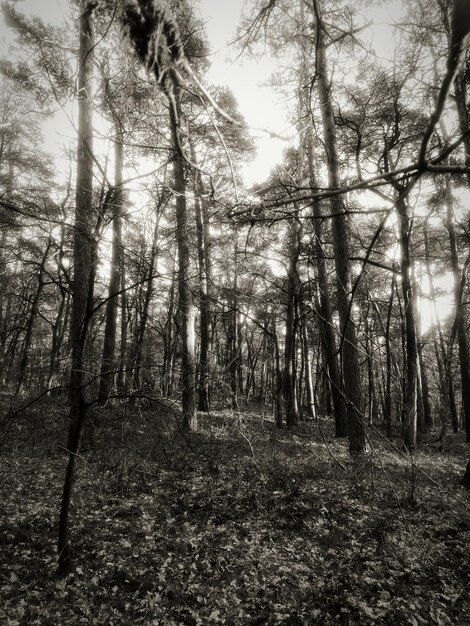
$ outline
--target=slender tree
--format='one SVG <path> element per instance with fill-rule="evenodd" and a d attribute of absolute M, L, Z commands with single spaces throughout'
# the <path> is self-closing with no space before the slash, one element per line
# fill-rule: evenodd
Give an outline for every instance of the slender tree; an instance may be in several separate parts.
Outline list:
<path fill-rule="evenodd" d="M 90 320 L 88 307 L 90 302 L 90 275 L 92 270 L 93 236 L 92 224 L 93 216 L 93 127 L 92 119 L 93 107 L 93 57 L 95 42 L 94 35 L 93 12 L 98 3 L 91 0 L 80 0 L 80 11 L 78 93 L 79 110 L 76 195 L 75 215 L 73 295 L 71 329 L 72 359 L 70 381 L 70 421 L 67 446 L 69 456 L 63 490 L 59 524 L 58 552 L 59 556 L 59 571 L 63 574 L 68 574 L 72 569 L 72 558 L 69 537 L 69 514 L 75 471 L 75 467 L 87 413 L 85 393 L 86 379 L 85 349 L 87 341 Z"/>
<path fill-rule="evenodd" d="M 365 452 L 365 432 L 362 418 L 363 402 L 357 340 L 354 320 L 351 317 L 351 273 L 348 230 L 342 195 L 333 195 L 331 199 L 331 209 L 334 216 L 332 223 L 337 283 L 337 303 L 340 321 L 343 388 L 347 406 L 350 451 L 354 454 Z M 328 181 L 330 189 L 338 189 L 341 184 L 337 147 L 336 132 L 326 53 L 324 25 L 318 0 L 313 0 L 313 16 L 315 21 L 317 85 L 323 128 L 323 136 L 327 157 Z"/>
<path fill-rule="evenodd" d="M 181 317 L 181 341 L 183 429 L 190 430 L 196 428 L 197 424 L 195 387 L 196 386 L 195 323 L 195 309 L 189 282 L 190 259 L 188 213 L 186 198 L 186 174 L 185 161 L 180 141 L 180 131 L 181 109 L 179 105 L 179 90 L 175 88 L 170 107 L 170 125 L 174 151 L 174 189 L 176 205 L 176 230 L 178 254 L 178 276 L 179 310 Z"/>
<path fill-rule="evenodd" d="M 115 152 L 115 186 L 112 192 L 112 253 L 109 286 L 106 307 L 106 316 L 99 394 L 101 400 L 106 401 L 114 386 L 116 363 L 116 344 L 117 322 L 119 306 L 119 295 L 121 291 L 122 279 L 121 273 L 123 260 L 122 219 L 124 193 L 122 184 L 123 180 L 123 137 L 121 125 L 116 123 Z"/>

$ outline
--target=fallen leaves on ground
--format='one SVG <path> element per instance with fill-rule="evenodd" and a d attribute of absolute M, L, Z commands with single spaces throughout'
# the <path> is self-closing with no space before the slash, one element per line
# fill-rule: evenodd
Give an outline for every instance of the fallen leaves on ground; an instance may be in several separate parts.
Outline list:
<path fill-rule="evenodd" d="M 55 547 L 59 504 L 66 458 L 60 447 L 64 428 L 56 421 L 41 420 L 45 431 L 30 446 L 30 439 L 38 424 L 23 426 L 12 435 L 12 444 L 1 457 L 0 588 L 0 622 L 12 626 L 40 624 L 169 624 L 326 624 L 453 625 L 470 623 L 468 548 L 469 535 L 468 494 L 457 482 L 466 456 L 462 436 L 449 436 L 447 452 L 440 454 L 430 442 L 414 458 L 428 476 L 410 470 L 410 462 L 378 437 L 366 459 L 350 460 L 345 442 L 333 439 L 329 421 L 321 422 L 327 445 L 314 423 L 304 424 L 297 434 L 275 431 L 273 425 L 259 416 L 221 414 L 202 418 L 200 432 L 183 438 L 170 414 L 126 413 L 118 423 L 103 411 L 96 427 L 94 446 L 80 456 L 71 519 L 71 535 L 76 568 L 67 579 L 57 577 Z"/>

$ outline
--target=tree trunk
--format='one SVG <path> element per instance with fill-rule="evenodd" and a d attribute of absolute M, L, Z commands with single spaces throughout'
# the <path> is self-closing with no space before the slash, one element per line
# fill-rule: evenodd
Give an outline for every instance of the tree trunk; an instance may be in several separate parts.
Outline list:
<path fill-rule="evenodd" d="M 232 308 L 228 328 L 229 335 L 228 339 L 229 347 L 229 367 L 231 398 L 231 405 L 233 410 L 238 411 L 239 409 L 238 395 L 239 385 L 239 362 L 240 358 L 239 349 L 239 335 L 238 312 L 238 230 L 235 225 L 234 234 L 234 266 L 233 283 Z"/>
<path fill-rule="evenodd" d="M 106 401 L 114 386 L 116 363 L 115 355 L 118 311 L 119 307 L 119 293 L 121 289 L 122 281 L 121 273 L 123 252 L 122 229 L 123 197 L 122 183 L 123 179 L 123 140 L 122 131 L 118 125 L 115 143 L 115 187 L 112 198 L 112 254 L 108 297 L 106 305 L 104 340 L 102 357 L 99 395 L 100 401 Z"/>
<path fill-rule="evenodd" d="M 322 343 L 333 399 L 336 437 L 346 437 L 348 433 L 346 406 L 343 398 L 341 378 L 338 362 L 339 357 L 335 341 L 334 328 L 332 324 L 332 308 L 329 295 L 329 289 L 325 256 L 322 244 L 322 229 L 323 222 L 321 218 L 322 211 L 320 201 L 314 199 L 312 203 L 313 243 L 313 250 L 315 259 L 320 295 L 319 315 L 322 329 Z M 309 58 L 310 53 L 306 45 L 306 38 L 302 36 L 300 42 L 302 57 L 300 83 L 300 105 L 299 110 L 301 144 L 300 154 L 302 159 L 305 149 L 308 168 L 306 174 L 312 189 L 318 189 L 316 177 L 314 152 L 313 147 L 313 122 L 311 114 L 311 104 L 310 81 L 308 75 Z M 305 17 L 305 2 L 302 0 L 300 7 L 302 29 L 308 28 Z M 309 120 L 305 131 L 305 119 Z"/>
<path fill-rule="evenodd" d="M 453 226 L 453 215 L 452 198 L 450 192 L 450 180 L 446 179 L 448 201 L 447 205 L 448 209 L 447 216 L 449 235 L 451 242 L 451 253 L 452 269 L 454 276 L 454 289 L 456 309 L 455 321 L 457 329 L 458 338 L 464 420 L 467 444 L 470 441 L 470 360 L 467 337 L 465 331 L 465 315 L 462 298 L 463 287 L 460 283 L 460 275 L 457 248 L 455 237 L 455 230 Z M 465 158 L 465 166 L 470 166 L 470 138 L 468 134 L 469 124 L 469 116 L 466 95 L 466 88 L 468 81 L 466 69 L 464 66 L 457 75 L 454 83 L 455 89 L 455 99 L 461 134 L 464 138 Z M 470 488 L 470 461 L 466 473 L 466 487 Z M 467 174 L 468 185 L 470 186 L 470 170 Z"/>
<path fill-rule="evenodd" d="M 37 287 L 31 305 L 31 309 L 27 324 L 22 356 L 19 369 L 17 385 L 17 394 L 20 394 L 25 389 L 26 385 L 27 370 L 35 322 L 39 312 L 38 306 L 44 287 L 44 274 L 45 266 L 52 243 L 52 240 L 49 238 L 46 248 L 38 268 L 38 272 Z"/>
<path fill-rule="evenodd" d="M 446 177 L 446 200 L 447 208 L 446 225 L 449 235 L 452 271 L 454 279 L 455 325 L 458 343 L 461 380 L 462 398 L 466 436 L 466 441 L 470 443 L 470 359 L 463 299 L 463 291 L 464 283 L 459 265 L 458 250 L 454 224 L 453 203 L 450 179 Z"/>
<path fill-rule="evenodd" d="M 186 183 L 184 155 L 182 154 L 179 134 L 181 114 L 179 103 L 180 94 L 175 86 L 174 100 L 170 104 L 170 121 L 172 140 L 174 152 L 174 181 L 176 208 L 176 233 L 178 253 L 178 276 L 179 310 L 181 317 L 181 342 L 182 396 L 183 430 L 189 431 L 197 428 L 197 422 L 195 388 L 195 314 L 189 282 L 190 257 L 188 223 L 188 215 L 186 199 Z"/>
<path fill-rule="evenodd" d="M 141 386 L 141 370 L 144 342 L 149 314 L 150 305 L 154 291 L 154 275 L 157 262 L 159 232 L 160 220 L 167 203 L 162 189 L 162 195 L 159 199 L 156 209 L 155 222 L 147 276 L 145 276 L 144 298 L 141 317 L 135 335 L 133 354 L 131 360 L 133 368 L 133 389 L 138 390 Z"/>
<path fill-rule="evenodd" d="M 350 453 L 359 454 L 365 452 L 365 433 L 362 415 L 363 403 L 359 359 L 355 326 L 351 316 L 351 277 L 348 230 L 344 212 L 343 199 L 341 195 L 331 197 L 331 211 L 334 216 L 332 222 L 337 284 L 337 298 L 341 335 L 342 377 L 344 393 L 346 398 L 347 407 Z M 317 52 L 316 60 L 318 92 L 322 117 L 324 142 L 327 155 L 328 181 L 330 189 L 337 189 L 341 186 L 334 117 L 327 66 L 326 52 L 323 29 L 324 25 L 320 15 L 318 0 L 313 0 L 313 12 L 315 21 Z"/>
<path fill-rule="evenodd" d="M 368 422 L 371 426 L 374 421 L 374 416 L 379 417 L 379 401 L 376 392 L 377 385 L 375 373 L 374 328 L 371 324 L 370 316 L 371 300 L 368 288 L 365 295 L 367 299 L 367 305 L 363 310 L 364 329 L 365 339 L 365 349 L 367 357 L 368 400 L 368 405 L 367 414 Z"/>
<path fill-rule="evenodd" d="M 305 373 L 305 382 L 307 401 L 308 413 L 309 417 L 316 419 L 316 414 L 315 397 L 312 376 L 312 370 L 309 347 L 307 326 L 304 321 L 302 332 L 303 348 L 305 367 L 304 369 Z"/>
<path fill-rule="evenodd" d="M 412 266 L 410 251 L 411 223 L 406 203 L 403 197 L 399 195 L 396 206 L 397 206 L 401 253 L 401 276 L 405 324 L 405 383 L 403 403 L 403 420 L 404 442 L 409 449 L 415 449 L 417 442 L 417 419 L 418 385 L 419 368 L 416 329 L 416 313 L 411 280 Z"/>
<path fill-rule="evenodd" d="M 167 319 L 164 329 L 163 342 L 164 347 L 162 381 L 162 394 L 165 399 L 171 397 L 173 384 L 173 372 L 174 350 L 174 340 L 173 323 L 175 304 L 175 262 L 173 266 L 171 285 L 170 288 L 168 308 Z"/>
<path fill-rule="evenodd" d="M 120 270 L 121 278 L 121 284 L 120 307 L 121 311 L 120 324 L 120 342 L 118 367 L 116 387 L 119 394 L 125 394 L 128 386 L 127 375 L 127 334 L 128 316 L 127 303 L 126 278 L 126 270 L 124 253 L 121 256 L 121 266 Z"/>
<path fill-rule="evenodd" d="M 467 168 L 470 168 L 470 137 L 468 133 L 470 122 L 466 94 L 466 89 L 468 81 L 468 77 L 465 66 L 464 64 L 459 72 L 458 72 L 454 81 L 454 97 L 456 106 L 460 132 L 463 138 L 464 156 L 464 161 Z M 468 184 L 470 187 L 470 171 L 468 170 L 466 175 Z"/>
<path fill-rule="evenodd" d="M 284 392 L 286 416 L 286 424 L 288 428 L 293 428 L 297 423 L 299 418 L 296 382 L 296 307 L 298 298 L 299 280 L 297 265 L 299 254 L 299 243 L 300 229 L 297 221 L 294 221 L 288 225 L 290 230 L 289 245 L 289 262 L 287 280 L 287 287 L 286 326 L 284 360 Z"/>
<path fill-rule="evenodd" d="M 335 338 L 335 332 L 333 324 L 332 309 L 329 293 L 326 262 L 321 240 L 322 230 L 321 210 L 319 201 L 313 201 L 312 206 L 313 215 L 314 239 L 313 247 L 316 263 L 319 292 L 319 313 L 321 329 L 322 344 L 328 376 L 330 383 L 335 423 L 335 437 L 346 437 L 348 433 L 348 420 L 346 406 L 343 398 L 341 376 L 338 361 L 339 356 Z M 311 172 L 310 177 L 312 188 L 315 184 Z"/>
<path fill-rule="evenodd" d="M 346 406 L 343 396 L 340 369 L 338 365 L 338 352 L 335 339 L 335 333 L 333 325 L 332 309 L 329 292 L 328 278 L 325 255 L 322 243 L 322 212 L 319 200 L 313 200 L 312 204 L 313 228 L 314 232 L 313 245 L 313 250 L 315 258 L 320 296 L 319 316 L 321 321 L 322 335 L 322 343 L 331 389 L 335 422 L 335 437 L 346 437 L 348 433 L 348 420 Z M 312 129 L 310 127 L 306 134 L 310 186 L 314 189 L 318 187 L 315 172 Z"/>
<path fill-rule="evenodd" d="M 93 158 L 92 93 L 94 34 L 92 15 L 95 5 L 87 0 L 80 0 L 80 36 L 78 82 L 78 95 L 79 109 L 76 196 L 74 240 L 74 269 L 71 332 L 72 357 L 70 383 L 70 417 L 67 447 L 69 452 L 69 458 L 64 482 L 59 523 L 58 550 L 59 556 L 58 568 L 60 573 L 67 574 L 72 571 L 72 563 L 68 524 L 70 506 L 73 488 L 76 461 L 80 447 L 81 436 L 86 419 L 85 370 L 84 356 L 89 324 L 90 276 L 92 270 L 93 238 L 92 220 L 93 216 L 92 194 L 93 172 Z"/>
<path fill-rule="evenodd" d="M 212 283 L 211 258 L 211 243 L 209 227 L 209 216 L 208 203 L 200 171 L 195 168 L 194 173 L 194 192 L 197 236 L 200 286 L 200 345 L 198 369 L 198 410 L 205 412 L 210 411 L 210 360 L 212 313 L 211 290 Z M 193 163 L 196 163 L 196 154 L 193 143 L 191 141 L 191 155 Z"/>
<path fill-rule="evenodd" d="M 272 381 L 273 385 L 273 393 L 274 415 L 276 426 L 281 429 L 283 423 L 282 398 L 282 390 L 283 380 L 280 362 L 280 353 L 277 332 L 276 315 L 273 311 L 272 318 L 272 332 L 274 356 Z"/>

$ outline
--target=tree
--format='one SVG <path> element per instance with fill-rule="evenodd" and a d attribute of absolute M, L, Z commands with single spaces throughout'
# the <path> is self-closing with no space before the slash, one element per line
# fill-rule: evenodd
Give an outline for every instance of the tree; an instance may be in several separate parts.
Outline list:
<path fill-rule="evenodd" d="M 102 401 L 106 401 L 111 393 L 114 385 L 116 360 L 115 356 L 118 307 L 118 296 L 123 290 L 123 278 L 122 274 L 123 258 L 122 217 L 124 197 L 123 182 L 123 143 L 122 130 L 117 122 L 116 124 L 115 153 L 115 187 L 110 192 L 110 204 L 112 204 L 112 246 L 111 269 L 108 297 L 106 305 L 106 315 L 99 395 Z"/>
<path fill-rule="evenodd" d="M 342 366 L 342 378 L 347 407 L 350 449 L 351 453 L 362 453 L 365 449 L 364 425 L 362 419 L 363 403 L 357 341 L 354 321 L 351 317 L 351 273 L 348 234 L 343 199 L 341 195 L 331 197 L 331 209 L 334 217 L 332 226 L 334 239 L 335 260 L 337 287 L 337 303 L 340 321 Z M 324 33 L 325 26 L 322 19 L 318 0 L 313 0 L 313 16 L 315 20 L 317 85 L 323 128 L 324 143 L 327 156 L 328 178 L 330 190 L 338 189 L 341 185 L 337 150 L 336 133 L 331 96 L 331 87 L 329 82 Z"/>
<path fill-rule="evenodd" d="M 173 148 L 174 186 L 176 201 L 179 307 L 181 315 L 182 365 L 182 397 L 183 429 L 190 430 L 196 428 L 195 375 L 195 359 L 194 310 L 188 276 L 190 258 L 189 254 L 188 219 L 186 200 L 186 183 L 185 158 L 181 142 L 181 128 L 182 116 L 180 86 L 181 79 L 177 67 L 177 63 L 186 59 L 183 43 L 180 38 L 178 25 L 168 8 L 164 5 L 154 6 L 152 2 L 141 1 L 136 5 L 126 4 L 123 9 L 123 18 L 137 55 L 146 67 L 152 67 L 156 78 L 168 99 L 170 107 L 170 128 Z M 153 33 L 157 27 L 161 28 L 162 36 L 161 40 L 153 40 Z"/>
<path fill-rule="evenodd" d="M 63 490 L 59 526 L 58 552 L 59 556 L 59 571 L 63 574 L 68 574 L 73 568 L 68 523 L 76 463 L 87 413 L 86 397 L 85 350 L 88 337 L 93 289 L 89 279 L 92 271 L 93 237 L 92 223 L 93 217 L 93 99 L 92 85 L 93 77 L 94 28 L 92 16 L 97 4 L 92 0 L 80 0 L 80 11 L 78 93 L 79 107 L 76 197 L 74 239 L 74 264 L 71 329 L 72 359 L 70 379 L 70 421 L 67 445 L 69 455 Z"/>
<path fill-rule="evenodd" d="M 195 344 L 195 312 L 189 282 L 190 257 L 188 227 L 188 214 L 186 200 L 186 181 L 185 162 L 180 141 L 181 112 L 179 90 L 176 88 L 171 96 L 172 100 L 170 106 L 170 124 L 174 150 L 174 190 L 176 197 L 176 229 L 178 253 L 178 274 L 179 308 L 181 316 L 182 364 L 182 396 L 183 430 L 194 430 L 197 426 L 195 387 L 196 383 L 195 373 L 196 369 Z"/>

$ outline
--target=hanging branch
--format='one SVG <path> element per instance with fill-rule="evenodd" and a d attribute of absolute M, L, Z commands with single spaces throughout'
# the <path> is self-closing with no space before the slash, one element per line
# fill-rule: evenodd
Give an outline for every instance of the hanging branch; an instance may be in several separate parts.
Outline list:
<path fill-rule="evenodd" d="M 157 82 L 168 97 L 171 105 L 174 109 L 173 95 L 174 87 L 184 85 L 187 79 L 194 83 L 215 110 L 229 122 L 238 126 L 243 126 L 240 122 L 234 119 L 218 106 L 212 97 L 201 83 L 189 63 L 187 59 L 177 22 L 172 12 L 164 0 L 125 0 L 121 12 L 121 18 L 123 26 L 133 45 L 137 55 L 149 74 L 155 75 Z M 177 0 L 177 6 L 184 10 L 185 0 Z"/>

